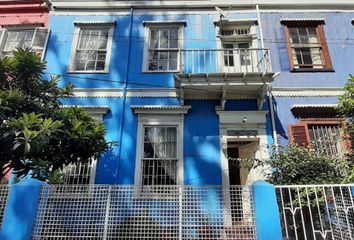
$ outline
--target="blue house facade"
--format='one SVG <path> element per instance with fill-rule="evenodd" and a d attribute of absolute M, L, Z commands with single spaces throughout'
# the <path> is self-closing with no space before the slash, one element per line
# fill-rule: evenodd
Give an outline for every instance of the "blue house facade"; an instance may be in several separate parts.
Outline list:
<path fill-rule="evenodd" d="M 292 140 L 301 144 L 315 142 L 319 144 L 317 149 L 324 149 L 326 145 L 334 142 L 338 145 L 330 154 L 340 153 L 343 147 L 339 140 L 341 119 L 337 119 L 333 107 L 353 66 L 350 60 L 353 45 L 349 42 L 353 34 L 351 3 L 346 0 L 336 4 L 304 3 L 301 7 L 286 1 L 281 4 L 270 1 L 257 4 L 253 2 L 227 3 L 217 1 L 189 3 L 179 1 L 126 3 L 90 1 L 82 5 L 80 1 L 73 3 L 58 0 L 53 3 L 49 24 L 51 32 L 45 57 L 48 75 L 61 75 L 61 85 L 72 83 L 76 86 L 73 98 L 63 100 L 64 105 L 74 105 L 85 108 L 104 122 L 107 129 L 107 139 L 117 141 L 118 145 L 97 161 L 93 161 L 89 166 L 72 166 L 68 173 L 68 182 L 149 185 L 212 185 L 249 184 L 262 177 L 262 172 L 250 172 L 242 160 L 269 158 L 269 146 L 283 144 Z"/>

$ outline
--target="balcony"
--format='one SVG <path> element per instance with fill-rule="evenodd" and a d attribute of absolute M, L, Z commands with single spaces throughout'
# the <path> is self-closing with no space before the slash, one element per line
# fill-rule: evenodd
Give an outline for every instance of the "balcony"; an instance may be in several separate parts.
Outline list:
<path fill-rule="evenodd" d="M 175 85 L 182 99 L 191 97 L 206 98 L 214 97 L 229 98 L 263 98 L 268 85 L 273 81 L 274 72 L 272 72 L 269 60 L 269 50 L 257 48 L 240 48 L 236 49 L 184 49 L 180 51 L 180 72 L 175 75 Z"/>

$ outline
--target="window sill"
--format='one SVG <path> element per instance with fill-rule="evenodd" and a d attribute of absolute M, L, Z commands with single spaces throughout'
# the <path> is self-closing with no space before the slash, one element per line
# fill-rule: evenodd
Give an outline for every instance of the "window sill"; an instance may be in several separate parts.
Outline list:
<path fill-rule="evenodd" d="M 172 70 L 160 71 L 162 70 L 155 71 L 143 70 L 142 73 L 149 73 L 147 74 L 154 73 L 178 73 L 181 71 L 177 70 Z"/>
<path fill-rule="evenodd" d="M 334 72 L 336 71 L 332 68 L 299 68 L 295 69 L 291 69 L 290 72 L 294 73 L 301 72 Z"/>
<path fill-rule="evenodd" d="M 106 74 L 110 72 L 108 70 L 100 71 L 75 71 L 69 70 L 71 71 L 67 71 L 67 74 Z"/>

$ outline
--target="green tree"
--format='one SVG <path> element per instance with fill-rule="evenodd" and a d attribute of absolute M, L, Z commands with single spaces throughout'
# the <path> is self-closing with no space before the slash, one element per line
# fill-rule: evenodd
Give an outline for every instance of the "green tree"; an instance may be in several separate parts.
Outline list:
<path fill-rule="evenodd" d="M 43 71 L 47 65 L 36 55 L 27 49 L 17 51 L 12 58 L 6 58 L 0 59 L 0 173 L 0 180 L 10 170 L 19 178 L 30 173 L 32 177 L 43 181 L 50 179 L 56 179 L 58 171 L 65 165 L 78 162 L 86 163 L 91 157 L 98 158 L 109 149 L 112 143 L 105 140 L 106 131 L 103 123 L 94 119 L 82 109 L 73 107 L 69 108 L 62 108 L 60 100 L 72 96 L 73 85 L 70 84 L 62 88 L 58 86 L 59 77 L 55 76 L 48 80 L 42 80 Z"/>
<path fill-rule="evenodd" d="M 351 162 L 343 159 L 335 158 L 318 153 L 312 149 L 291 144 L 287 146 L 280 148 L 278 152 L 273 151 L 272 155 L 269 159 L 257 164 L 262 166 L 271 167 L 271 171 L 265 171 L 267 181 L 277 185 L 287 185 L 289 184 L 294 185 L 342 183 L 349 183 L 353 180 L 350 177 L 352 166 Z"/>

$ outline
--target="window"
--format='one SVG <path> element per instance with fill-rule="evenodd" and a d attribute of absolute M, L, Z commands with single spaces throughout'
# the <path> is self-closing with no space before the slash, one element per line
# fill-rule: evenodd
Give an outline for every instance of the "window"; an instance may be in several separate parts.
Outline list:
<path fill-rule="evenodd" d="M 183 126 L 184 116 L 189 110 L 191 106 L 171 106 L 149 105 L 130 106 L 138 117 L 137 142 L 136 152 L 135 175 L 135 185 L 174 185 L 183 184 Z"/>
<path fill-rule="evenodd" d="M 285 21 L 285 33 L 290 64 L 293 71 L 299 69 L 303 70 L 324 69 L 331 70 L 332 66 L 325 37 L 323 25 L 323 21 L 309 21 L 307 22 Z"/>
<path fill-rule="evenodd" d="M 145 33 L 148 39 L 145 43 L 144 67 L 143 71 L 151 71 L 153 72 L 158 71 L 165 72 L 174 71 L 178 71 L 179 67 L 179 52 L 180 48 L 182 48 L 181 44 L 182 34 L 182 30 L 181 25 L 169 24 L 165 26 L 153 24 L 146 27 Z"/>
<path fill-rule="evenodd" d="M 347 141 L 344 141 L 342 137 L 342 121 L 325 121 L 317 120 L 315 121 L 303 121 L 299 124 L 289 124 L 289 130 L 290 140 L 296 143 L 301 146 L 309 146 L 317 152 L 323 154 L 334 157 L 343 156 L 348 146 Z"/>
<path fill-rule="evenodd" d="M 142 164 L 142 185 L 177 185 L 177 166 L 178 162 L 177 153 L 177 127 L 171 126 L 144 126 L 144 140 Z"/>
<path fill-rule="evenodd" d="M 89 24 L 84 23 L 80 24 L 76 24 L 77 29 L 75 38 L 73 43 L 73 47 L 69 71 L 88 72 L 108 72 L 113 33 L 114 23 L 109 22 L 105 23 Z"/>
<path fill-rule="evenodd" d="M 11 57 L 16 49 L 23 48 L 21 49 L 30 48 L 37 53 L 43 58 L 43 54 L 46 47 L 49 31 L 47 28 L 38 27 L 36 28 L 22 28 L 4 29 L 0 29 L 0 41 L 1 55 L 2 57 L 6 56 Z"/>

